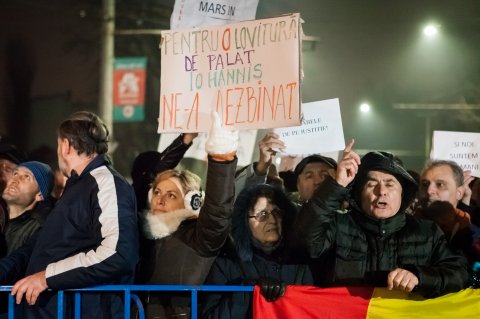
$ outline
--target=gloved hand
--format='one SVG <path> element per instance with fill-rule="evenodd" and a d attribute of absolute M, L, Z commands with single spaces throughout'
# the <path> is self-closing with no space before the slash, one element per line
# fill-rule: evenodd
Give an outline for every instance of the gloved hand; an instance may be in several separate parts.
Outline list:
<path fill-rule="evenodd" d="M 220 158 L 224 155 L 226 155 L 232 159 L 235 155 L 238 147 L 239 139 L 239 130 L 230 130 L 224 129 L 221 125 L 221 121 L 219 116 L 217 112 L 212 111 L 212 124 L 207 141 L 206 142 L 205 148 L 208 154 L 212 156 L 215 155 Z"/>
<path fill-rule="evenodd" d="M 286 283 L 278 279 L 269 277 L 265 277 L 257 280 L 256 285 L 260 286 L 260 291 L 267 301 L 270 302 L 277 300 L 280 297 L 284 296 L 286 289 Z"/>

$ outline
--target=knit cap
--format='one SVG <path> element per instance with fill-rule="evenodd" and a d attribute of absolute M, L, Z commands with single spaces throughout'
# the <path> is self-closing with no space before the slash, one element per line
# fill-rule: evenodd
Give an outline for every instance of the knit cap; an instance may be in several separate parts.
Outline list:
<path fill-rule="evenodd" d="M 52 190 L 54 181 L 54 176 L 51 168 L 49 165 L 36 161 L 28 161 L 30 162 L 25 162 L 18 165 L 20 167 L 24 167 L 30 170 L 34 176 L 36 180 L 43 198 L 43 199 L 47 199 Z"/>

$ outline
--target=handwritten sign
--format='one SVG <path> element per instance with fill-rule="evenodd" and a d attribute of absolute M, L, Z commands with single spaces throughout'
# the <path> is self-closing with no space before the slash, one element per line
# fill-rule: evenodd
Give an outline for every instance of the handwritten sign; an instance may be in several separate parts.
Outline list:
<path fill-rule="evenodd" d="M 255 19 L 256 10 L 258 5 L 258 0 L 222 0 L 210 1 L 188 0 L 176 0 L 174 6 L 170 22 L 170 29 L 178 29 L 198 26 L 203 25 L 219 25 L 231 22 Z"/>
<path fill-rule="evenodd" d="M 294 155 L 304 155 L 329 152 L 341 150 L 345 149 L 345 144 L 339 102 L 338 98 L 329 100 L 321 101 L 302 104 L 302 117 L 301 126 L 285 128 L 278 128 L 274 130 L 280 137 L 286 146 L 285 154 Z"/>
<path fill-rule="evenodd" d="M 300 124 L 300 36 L 301 32 L 300 17 L 297 13 L 276 18 L 241 22 L 222 26 L 212 26 L 162 32 L 161 51 L 161 82 L 158 132 L 207 132 L 210 127 L 210 115 L 212 109 L 219 112 L 224 126 L 239 129 L 285 127 Z"/>
<path fill-rule="evenodd" d="M 433 133 L 432 148 L 430 156 L 431 159 L 435 159 L 450 160 L 455 162 L 461 166 L 463 170 L 470 170 L 473 176 L 480 177 L 480 158 L 479 154 L 480 138 L 480 133 L 457 132 L 449 131 L 434 131 Z"/>

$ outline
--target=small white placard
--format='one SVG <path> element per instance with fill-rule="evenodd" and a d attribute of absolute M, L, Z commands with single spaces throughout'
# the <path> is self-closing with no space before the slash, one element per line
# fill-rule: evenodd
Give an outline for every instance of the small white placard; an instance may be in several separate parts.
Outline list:
<path fill-rule="evenodd" d="M 433 133 L 432 148 L 430 156 L 431 159 L 438 159 L 454 161 L 461 166 L 463 170 L 470 170 L 473 176 L 480 177 L 480 158 L 479 154 L 480 138 L 480 133 L 459 132 L 449 131 L 434 131 Z"/>
<path fill-rule="evenodd" d="M 299 126 L 274 129 L 286 146 L 284 154 L 293 155 L 305 155 L 331 152 L 345 149 L 344 135 L 340 110 L 339 99 L 333 99 L 308 103 L 302 103 L 301 109 L 302 113 L 302 124 Z"/>

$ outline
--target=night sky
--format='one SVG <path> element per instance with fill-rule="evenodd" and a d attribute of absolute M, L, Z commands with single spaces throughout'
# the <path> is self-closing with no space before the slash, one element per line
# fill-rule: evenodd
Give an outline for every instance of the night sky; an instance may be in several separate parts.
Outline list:
<path fill-rule="evenodd" d="M 420 169 L 425 159 L 425 123 L 429 122 L 432 130 L 479 131 L 479 111 L 401 111 L 393 108 L 394 104 L 480 104 L 480 2 L 472 0 L 448 1 L 374 1 L 340 0 L 332 1 L 312 0 L 306 1 L 260 0 L 256 18 L 265 18 L 291 12 L 299 12 L 304 21 L 303 27 L 305 35 L 317 37 L 320 41 L 304 43 L 304 82 L 302 86 L 302 100 L 308 102 L 339 97 L 346 140 L 355 136 L 357 150 L 383 149 L 397 152 L 409 168 Z M 29 151 L 45 144 L 55 147 L 55 127 L 69 113 L 82 109 L 97 111 L 99 84 L 99 59 L 101 15 L 99 1 L 23 0 L 10 1 L 2 0 L 0 4 L 0 86 L 0 135 Z M 158 36 L 115 36 L 115 56 L 148 56 L 146 122 L 130 124 L 114 124 L 114 136 L 118 146 L 114 154 L 117 168 L 124 174 L 129 175 L 129 166 L 135 155 L 147 149 L 155 149 L 157 144 L 156 121 L 158 113 L 159 66 Z M 173 1 L 123 1 L 116 3 L 116 29 L 168 29 Z M 440 26 L 440 37 L 428 41 L 421 33 L 422 26 L 431 20 Z M 365 100 L 373 106 L 371 114 L 359 114 L 358 107 Z"/>

